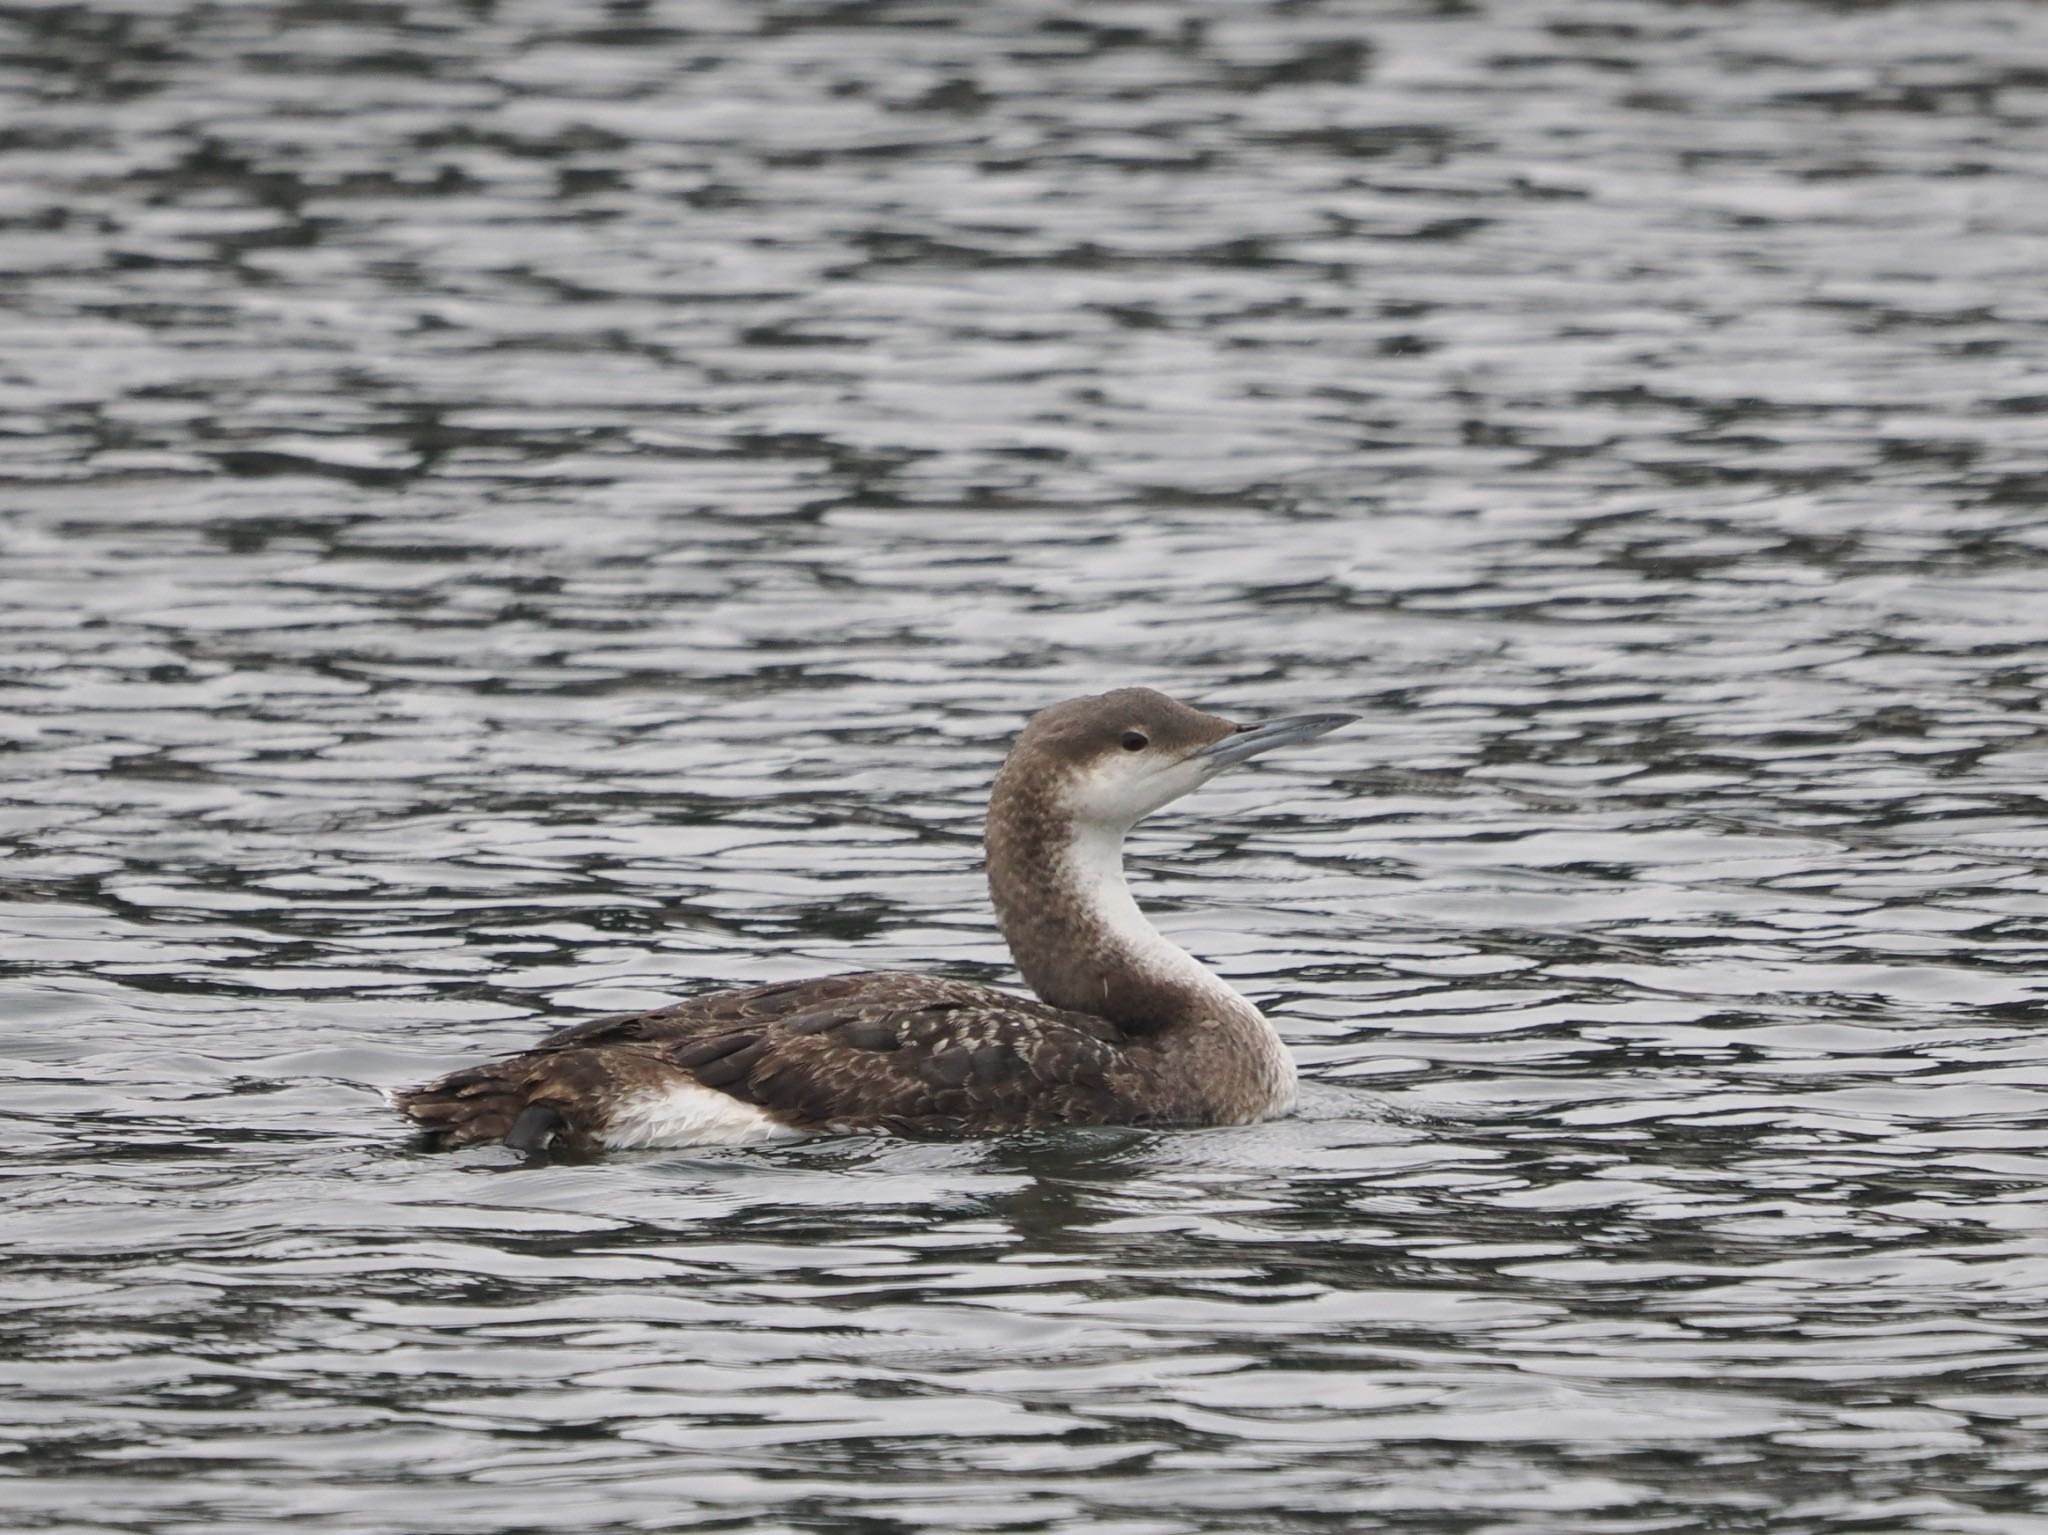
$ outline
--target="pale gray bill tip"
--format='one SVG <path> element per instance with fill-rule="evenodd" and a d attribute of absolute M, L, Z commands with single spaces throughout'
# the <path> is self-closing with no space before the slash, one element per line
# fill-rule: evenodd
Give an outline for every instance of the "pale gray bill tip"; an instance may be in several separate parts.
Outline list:
<path fill-rule="evenodd" d="M 1197 758 L 1221 765 L 1233 764 L 1277 748 L 1306 742 L 1357 720 L 1359 716 L 1343 713 L 1314 713 L 1281 717 L 1246 727 L 1197 753 Z"/>

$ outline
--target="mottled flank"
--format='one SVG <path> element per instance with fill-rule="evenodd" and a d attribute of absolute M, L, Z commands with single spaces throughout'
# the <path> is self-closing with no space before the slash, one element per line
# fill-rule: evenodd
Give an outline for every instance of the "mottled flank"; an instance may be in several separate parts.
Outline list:
<path fill-rule="evenodd" d="M 1054 1009 L 1017 995 L 964 982 L 894 972 L 863 972 L 723 992 L 655 1011 L 597 1020 L 554 1034 L 528 1053 L 456 1072 L 429 1086 L 397 1097 L 405 1112 L 449 1146 L 502 1139 L 537 1105 L 560 1117 L 548 1140 L 559 1150 L 592 1150 L 606 1144 L 605 1131 L 617 1106 L 684 1078 L 765 1110 L 776 1120 L 803 1130 L 868 1129 L 942 1133 L 1188 1118 L 1194 1104 L 1152 1096 L 1160 1081 L 1158 1050 L 1132 1049 L 1125 1032 L 1106 1019 Z"/>
<path fill-rule="evenodd" d="M 501 1141 L 526 1151 L 754 1141 L 785 1133 L 861 1129 L 932 1134 L 988 1134 L 1054 1125 L 1244 1123 L 1292 1108 L 1295 1073 L 1283 1044 L 1255 1007 L 1144 922 L 1123 884 L 1118 850 L 1128 825 L 1240 759 L 1330 730 L 1349 716 L 1306 716 L 1248 728 L 1139 688 L 1056 704 L 1033 718 L 1012 750 L 992 793 L 987 829 L 990 885 L 1003 931 L 1039 1000 L 966 982 L 899 972 L 850 973 L 723 992 L 652 1011 L 578 1024 L 511 1058 L 467 1068 L 393 1100 L 442 1146 Z"/>

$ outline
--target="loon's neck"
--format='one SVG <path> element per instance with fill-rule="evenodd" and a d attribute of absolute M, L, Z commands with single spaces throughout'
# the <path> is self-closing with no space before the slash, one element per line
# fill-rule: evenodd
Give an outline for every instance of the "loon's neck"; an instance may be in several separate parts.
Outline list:
<path fill-rule="evenodd" d="M 1139 909 L 1126 886 L 1122 862 L 1123 829 L 1072 819 L 1049 786 L 1023 781 L 1006 771 L 997 781 L 987 824 L 988 880 L 1000 927 L 1026 982 L 1041 999 L 1054 1006 L 1104 1017 L 1135 1033 L 1153 1034 L 1184 1025 L 1229 1026 L 1271 1036 L 1272 1030 L 1255 1007 L 1197 959 L 1159 933 Z"/>
<path fill-rule="evenodd" d="M 1041 999 L 1055 1007 L 1096 1015 L 1119 1025 L 1130 1038 L 1130 1065 L 1150 1078 L 1148 1092 L 1159 1117 L 1206 1123 L 1246 1123 L 1291 1109 L 1297 1095 L 1294 1063 L 1281 1037 L 1251 1002 L 1151 926 L 1129 894 L 1122 868 L 1123 829 L 1077 820 L 1062 803 L 1058 782 L 1018 767 L 1014 757 L 997 779 L 987 822 L 988 879 L 1000 927 L 1024 978 Z"/>

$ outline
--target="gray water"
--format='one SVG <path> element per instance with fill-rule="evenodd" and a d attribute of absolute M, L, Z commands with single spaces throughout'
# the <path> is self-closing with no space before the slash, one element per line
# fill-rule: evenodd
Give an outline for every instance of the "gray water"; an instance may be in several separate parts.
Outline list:
<path fill-rule="evenodd" d="M 0 1528 L 52 1532 L 1310 1532 L 2048 1532 L 2048 514 L 2048 9 L 2033 4 L 1155 3 L 146 3 L 10 7 L 0 42 L 0 1132 Z M 378 1094 L 576 1019 L 731 984 L 871 965 L 1007 979 L 977 870 L 980 796 L 1020 718 L 1057 696 L 1144 682 L 1237 714 L 1353 708 L 1366 722 L 1175 806 L 1133 842 L 1137 888 L 1164 928 L 1269 1007 L 1304 1068 L 1300 1117 L 1245 1130 L 1052 1134 L 968 1145 L 860 1139 L 524 1168 L 506 1151 L 417 1152 Z"/>

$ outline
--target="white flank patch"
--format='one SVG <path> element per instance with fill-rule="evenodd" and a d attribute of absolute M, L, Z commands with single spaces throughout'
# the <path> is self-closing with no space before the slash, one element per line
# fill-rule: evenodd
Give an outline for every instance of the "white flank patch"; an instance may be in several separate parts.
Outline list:
<path fill-rule="evenodd" d="M 694 1082 L 682 1081 L 621 1101 L 613 1110 L 601 1138 L 607 1149 L 659 1149 L 714 1145 L 727 1146 L 752 1144 L 799 1137 L 806 1133 L 774 1119 L 760 1108 Z"/>

